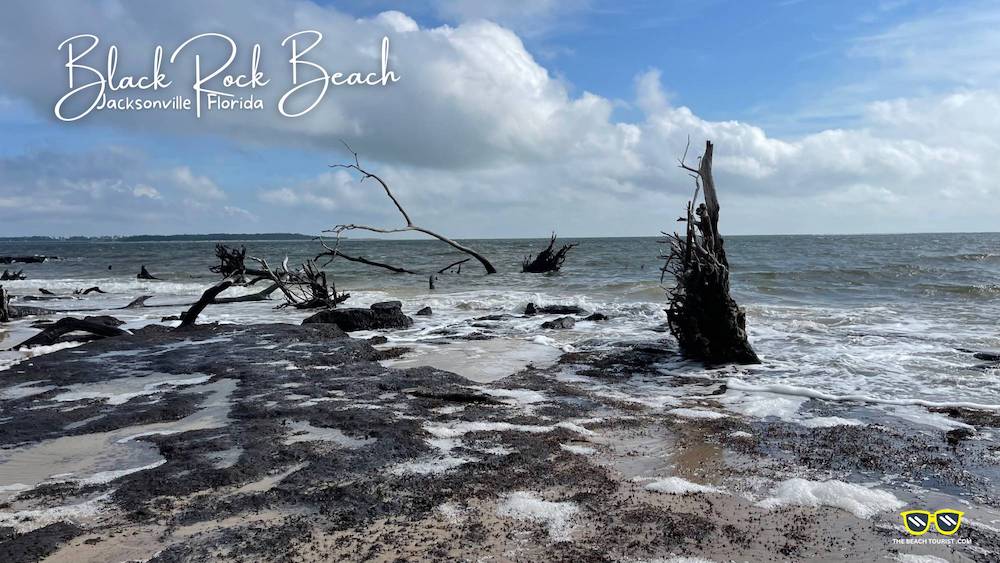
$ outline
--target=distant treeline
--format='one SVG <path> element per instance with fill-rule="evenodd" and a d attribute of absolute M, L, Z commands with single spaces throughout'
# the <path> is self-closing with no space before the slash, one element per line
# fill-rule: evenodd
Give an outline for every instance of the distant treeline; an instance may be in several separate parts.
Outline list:
<path fill-rule="evenodd" d="M 258 240 L 312 240 L 316 236 L 293 233 L 272 233 L 238 234 L 216 233 L 214 234 L 148 235 L 114 236 L 100 236 L 96 237 L 80 236 L 59 237 L 41 236 L 17 237 L 0 237 L 0 241 L 5 242 L 149 242 L 172 241 L 238 241 L 245 240 L 249 241 Z"/>

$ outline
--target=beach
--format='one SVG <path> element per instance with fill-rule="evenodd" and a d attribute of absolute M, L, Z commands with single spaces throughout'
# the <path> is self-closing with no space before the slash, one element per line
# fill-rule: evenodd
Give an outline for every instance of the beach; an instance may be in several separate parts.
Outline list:
<path fill-rule="evenodd" d="M 804 560 L 993 561 L 999 552 L 1000 504 L 996 489 L 1000 400 L 997 364 L 974 355 L 1000 347 L 995 321 L 1000 313 L 1000 234 L 728 238 L 734 295 L 747 312 L 747 326 L 761 365 L 709 366 L 683 358 L 667 331 L 656 239 L 582 239 L 558 275 L 518 274 L 520 260 L 545 242 L 523 239 L 468 242 L 494 259 L 502 273 L 490 276 L 466 262 L 461 273 L 442 273 L 430 291 L 426 279 L 339 262 L 328 269 L 353 308 L 394 300 L 414 322 L 408 328 L 344 333 L 331 324 L 299 324 L 313 312 L 275 307 L 281 300 L 208 306 L 194 328 L 172 331 L 177 315 L 214 281 L 212 243 L 18 242 L 6 253 L 57 255 L 59 259 L 24 266 L 28 280 L 4 283 L 19 304 L 116 316 L 132 335 L 0 353 L 3 425 L 0 470 L 2 548 L 10 560 L 199 560 L 216 557 L 251 560 L 393 559 L 534 560 Z M 433 241 L 346 241 L 345 248 L 375 259 L 426 270 L 451 263 L 457 256 Z M 899 511 L 961 509 L 965 520 L 950 542 L 916 541 L 904 531 Z M 301 260 L 318 254 L 314 241 L 247 241 L 248 254 Z M 564 313 L 524 314 L 528 305 L 579 307 L 572 329 L 541 329 Z M 4 326 L 4 349 L 37 332 L 27 318 Z M 151 295 L 144 308 L 120 309 L 139 295 Z M 134 279 L 143 263 L 161 280 Z M 108 293 L 71 294 L 94 285 Z M 583 320 L 597 312 L 607 320 Z"/>

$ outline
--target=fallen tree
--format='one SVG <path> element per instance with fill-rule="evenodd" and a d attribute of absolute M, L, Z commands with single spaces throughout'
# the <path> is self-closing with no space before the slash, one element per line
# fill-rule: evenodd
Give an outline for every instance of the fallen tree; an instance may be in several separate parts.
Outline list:
<path fill-rule="evenodd" d="M 50 259 L 55 259 L 58 257 L 50 256 L 32 255 L 34 256 L 0 256 L 0 264 L 29 263 L 42 263 Z"/>
<path fill-rule="evenodd" d="M 713 144 L 707 140 L 705 151 L 696 169 L 685 164 L 687 149 L 679 162 L 681 168 L 689 172 L 695 181 L 694 195 L 687 205 L 686 216 L 677 220 L 686 223 L 685 236 L 674 233 L 663 242 L 669 245 L 661 272 L 661 283 L 668 274 L 674 278 L 676 284 L 668 290 L 669 306 L 667 312 L 669 329 L 686 355 L 712 363 L 760 363 L 759 359 L 748 342 L 745 326 L 745 313 L 730 295 L 729 266 L 722 237 L 718 227 L 720 207 L 712 173 Z M 702 189 L 704 193 L 704 202 L 695 207 Z"/>
<path fill-rule="evenodd" d="M 230 278 L 235 285 L 252 285 L 258 281 L 268 278 L 262 270 L 247 268 L 245 264 L 246 254 L 246 248 L 241 246 L 239 249 L 219 243 L 215 249 L 215 253 L 220 263 L 209 268 L 214 273 L 221 274 L 223 278 Z M 247 277 L 255 278 L 248 283 Z"/>
<path fill-rule="evenodd" d="M 55 344 L 62 335 L 74 332 L 84 332 L 99 337 L 110 337 L 128 334 L 128 332 L 118 327 L 123 323 L 112 317 L 86 317 L 82 319 L 71 317 L 65 317 L 53 323 L 35 335 L 14 347 L 14 350 L 29 347 Z"/>
<path fill-rule="evenodd" d="M 371 178 L 380 184 L 388 197 L 402 216 L 405 222 L 405 227 L 393 228 L 374 227 L 366 225 L 350 224 L 341 224 L 323 232 L 334 233 L 339 241 L 342 233 L 353 230 L 363 230 L 376 233 L 385 234 L 408 232 L 419 232 L 433 237 L 474 258 L 481 263 L 488 274 L 493 274 L 497 272 L 496 268 L 482 255 L 476 251 L 455 241 L 435 232 L 415 224 L 406 211 L 394 195 L 385 181 L 378 176 L 361 167 L 357 153 L 344 143 L 346 148 L 354 157 L 354 164 L 341 164 L 331 165 L 332 168 L 343 168 L 358 171 L 362 176 L 362 181 Z"/>
<path fill-rule="evenodd" d="M 318 308 L 323 307 L 332 308 L 345 301 L 350 297 L 349 293 L 338 294 L 334 283 L 327 280 L 326 273 L 318 268 L 312 260 L 308 260 L 298 269 L 292 270 L 288 268 L 287 256 L 278 270 L 272 270 L 265 259 L 252 257 L 261 267 L 262 272 L 272 281 L 274 286 L 285 296 L 286 302 L 283 306 L 291 306 L 301 309 Z"/>
<path fill-rule="evenodd" d="M 207 305 L 213 303 L 218 295 L 233 285 L 234 281 L 230 278 L 227 278 L 209 288 L 204 292 L 199 300 L 195 303 L 185 312 L 181 314 L 181 323 L 177 328 L 182 328 L 194 325 L 197 318 Z"/>
<path fill-rule="evenodd" d="M 569 251 L 578 245 L 578 243 L 566 244 L 556 251 L 554 247 L 558 236 L 553 232 L 547 247 L 533 258 L 530 254 L 524 258 L 522 265 L 522 272 L 527 273 L 545 273 L 558 271 L 563 264 Z"/>

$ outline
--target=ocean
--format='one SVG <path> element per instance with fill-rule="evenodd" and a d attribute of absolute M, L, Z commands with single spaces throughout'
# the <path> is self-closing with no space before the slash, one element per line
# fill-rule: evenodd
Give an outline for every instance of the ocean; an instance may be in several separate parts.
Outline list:
<path fill-rule="evenodd" d="M 931 416 L 922 406 L 961 405 L 1000 409 L 1000 373 L 972 357 L 968 350 L 1000 349 L 1000 233 L 981 234 L 938 234 L 727 237 L 733 295 L 747 311 L 750 340 L 764 362 L 760 366 L 709 368 L 679 359 L 662 369 L 728 381 L 730 388 L 756 394 L 758 414 L 789 417 L 788 397 L 862 400 L 884 406 L 887 414 L 912 419 Z M 475 260 L 462 264 L 461 272 L 438 275 L 435 290 L 429 290 L 427 276 L 400 274 L 340 260 L 326 268 L 338 290 L 352 294 L 345 306 L 364 306 L 377 301 L 398 299 L 410 315 L 427 304 L 435 311 L 432 317 L 419 317 L 411 329 L 387 333 L 391 345 L 414 348 L 396 362 L 397 366 L 428 364 L 451 369 L 476 381 L 490 381 L 533 363 L 554 362 L 562 352 L 597 348 L 625 341 L 671 339 L 664 329 L 665 292 L 660 282 L 661 247 L 656 238 L 566 238 L 564 242 L 578 242 L 560 273 L 551 275 L 521 274 L 522 257 L 544 248 L 547 239 L 471 240 L 463 241 L 490 258 L 501 273 L 487 276 Z M 66 297 L 58 300 L 14 303 L 64 309 L 104 309 L 136 328 L 179 312 L 219 277 L 208 270 L 215 262 L 212 242 L 13 242 L 0 245 L 0 255 L 40 254 L 60 257 L 44 263 L 4 266 L 23 270 L 29 279 L 2 283 L 15 296 L 36 295 L 41 287 Z M 434 240 L 346 240 L 341 243 L 345 252 L 423 272 L 435 271 L 465 256 Z M 481 316 L 501 314 L 519 315 L 527 304 L 574 304 L 609 315 L 605 322 L 579 322 L 572 330 L 539 330 L 540 318 L 475 321 Z M 311 313 L 278 306 L 277 293 L 272 301 L 208 307 L 201 320 L 228 323 L 298 322 Z M 314 241 L 245 241 L 248 255 L 266 257 L 273 266 L 287 256 L 293 266 L 323 250 Z M 28 321 L 19 321 L 2 328 L 3 349 L 31 335 Z M 148 304 L 178 306 L 114 311 L 142 293 L 155 296 Z M 28 352 L 0 352 L 0 369 L 25 359 Z M 108 293 L 73 298 L 72 291 L 97 286 Z M 144 265 L 162 281 L 136 280 L 140 265 Z M 233 294 L 254 292 L 257 288 L 236 288 Z M 640 396 L 653 390 L 640 388 L 630 391 Z M 494 338 L 468 339 L 477 332 Z"/>

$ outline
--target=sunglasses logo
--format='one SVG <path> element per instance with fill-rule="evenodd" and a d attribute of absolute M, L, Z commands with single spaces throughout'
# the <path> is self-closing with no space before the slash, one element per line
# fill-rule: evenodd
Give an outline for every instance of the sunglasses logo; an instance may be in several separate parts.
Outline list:
<path fill-rule="evenodd" d="M 958 510 L 944 509 L 933 513 L 925 510 L 911 510 L 900 513 L 905 529 L 910 535 L 919 536 L 928 532 L 932 524 L 941 535 L 952 535 L 959 529 L 964 513 Z"/>

